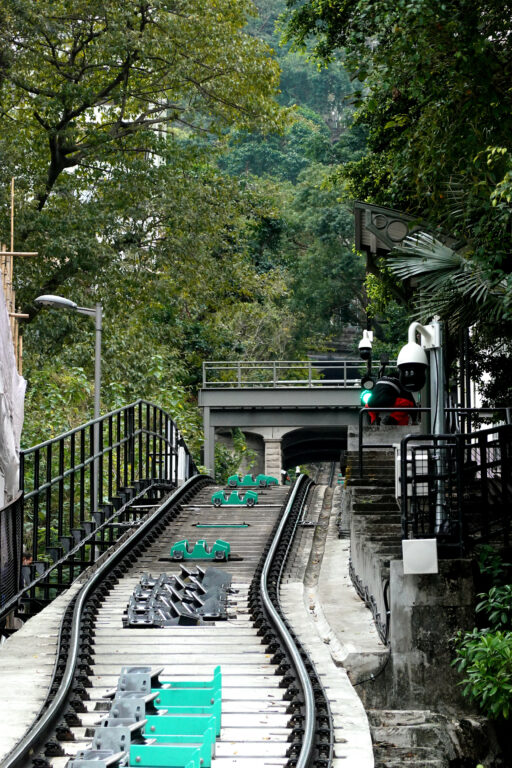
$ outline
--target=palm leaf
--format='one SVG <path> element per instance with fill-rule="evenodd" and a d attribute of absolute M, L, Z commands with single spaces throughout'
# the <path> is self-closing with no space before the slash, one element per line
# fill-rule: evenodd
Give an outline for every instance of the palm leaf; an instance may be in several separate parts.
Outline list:
<path fill-rule="evenodd" d="M 427 232 L 420 232 L 406 238 L 387 260 L 390 271 L 401 280 L 414 279 L 419 289 L 419 297 L 417 307 L 420 315 L 440 314 L 450 318 L 451 323 L 475 322 L 475 314 L 498 320 L 504 313 L 504 284 L 492 282 L 483 268 L 472 260 L 464 249 L 454 250 Z"/>

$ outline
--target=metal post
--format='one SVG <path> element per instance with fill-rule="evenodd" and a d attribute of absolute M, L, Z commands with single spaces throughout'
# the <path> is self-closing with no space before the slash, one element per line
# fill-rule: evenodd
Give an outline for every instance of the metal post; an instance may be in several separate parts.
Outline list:
<path fill-rule="evenodd" d="M 94 428 L 94 466 L 93 477 L 94 487 L 93 491 L 94 507 L 94 512 L 99 500 L 99 460 L 100 424 L 98 420 L 100 415 L 101 374 L 101 352 L 102 330 L 102 305 L 98 302 L 95 306 L 95 356 L 94 401 L 94 417 L 95 421 Z"/>
<path fill-rule="evenodd" d="M 204 453 L 203 459 L 207 472 L 213 476 L 215 471 L 215 431 L 211 424 L 211 416 L 209 407 L 204 407 L 203 411 Z"/>
<path fill-rule="evenodd" d="M 431 324 L 434 338 L 430 352 L 430 374 L 431 418 L 432 431 L 434 435 L 441 435 L 445 433 L 445 398 L 444 375 L 444 360 L 442 346 L 443 339 L 442 334 L 442 323 L 436 319 Z M 441 532 L 446 518 L 445 484 L 444 480 L 445 466 L 444 443 L 436 441 L 436 472 L 437 476 L 436 485 L 436 532 Z"/>

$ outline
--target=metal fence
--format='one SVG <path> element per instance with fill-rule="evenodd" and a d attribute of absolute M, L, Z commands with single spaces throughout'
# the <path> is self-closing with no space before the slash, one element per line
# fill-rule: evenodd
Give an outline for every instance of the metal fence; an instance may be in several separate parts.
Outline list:
<path fill-rule="evenodd" d="M 410 435 L 402 439 L 400 450 L 400 485 L 403 538 L 437 538 L 440 554 L 456 556 L 467 554 L 479 543 L 492 543 L 498 546 L 508 546 L 510 538 L 510 504 L 512 500 L 512 424 L 489 428 L 468 434 L 422 435 Z"/>
<path fill-rule="evenodd" d="M 12 599 L 19 589 L 19 576 L 21 569 L 22 553 L 23 511 L 22 494 L 21 491 L 11 502 L 0 510 L 0 607 L 4 606 L 8 601 Z"/>
<path fill-rule="evenodd" d="M 422 415 L 431 413 L 431 407 L 420 407 L 408 408 L 400 406 L 382 407 L 375 407 L 367 406 L 359 409 L 358 420 L 358 456 L 359 476 L 362 477 L 364 473 L 364 451 L 369 450 L 394 448 L 395 443 L 388 443 L 371 441 L 365 441 L 365 426 L 369 427 L 370 413 L 375 413 L 379 418 L 387 416 L 393 412 L 398 412 L 408 414 L 410 424 L 420 424 Z M 450 407 L 445 409 L 447 428 L 452 425 L 454 434 L 460 432 L 456 427 L 466 418 L 468 423 L 475 425 L 479 423 L 492 422 L 511 424 L 512 413 L 510 408 L 470 408 Z"/>
<path fill-rule="evenodd" d="M 16 591 L 23 590 L 31 601 L 40 598 L 45 601 L 58 590 L 69 586 L 78 573 L 94 561 L 122 532 L 124 505 L 132 496 L 150 493 L 157 500 L 160 492 L 147 490 L 153 488 L 169 489 L 197 473 L 197 468 L 172 418 L 158 406 L 142 400 L 138 401 L 100 417 L 57 437 L 20 452 L 20 505 L 23 514 L 19 546 L 23 546 L 25 567 L 18 561 L 12 564 L 16 571 Z"/>
<path fill-rule="evenodd" d="M 347 388 L 359 388 L 361 384 L 361 376 L 367 373 L 367 365 L 359 360 L 337 360 L 329 361 L 321 360 L 285 361 L 209 361 L 203 363 L 203 388 L 280 387 L 314 387 L 329 386 Z M 375 363 L 372 367 L 373 374 L 377 375 L 381 364 Z"/>

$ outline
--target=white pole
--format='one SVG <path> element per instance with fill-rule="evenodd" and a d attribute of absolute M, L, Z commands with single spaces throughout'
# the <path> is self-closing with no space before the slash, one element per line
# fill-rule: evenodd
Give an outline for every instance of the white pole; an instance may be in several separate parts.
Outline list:
<path fill-rule="evenodd" d="M 95 306 L 95 311 L 94 315 L 95 321 L 95 362 L 94 385 L 94 419 L 96 420 L 94 426 L 94 449 L 93 479 L 94 487 L 93 492 L 94 508 L 98 504 L 99 490 L 99 464 L 100 434 L 100 425 L 98 421 L 100 414 L 101 374 L 101 352 L 102 330 L 102 305 L 98 302 Z"/>

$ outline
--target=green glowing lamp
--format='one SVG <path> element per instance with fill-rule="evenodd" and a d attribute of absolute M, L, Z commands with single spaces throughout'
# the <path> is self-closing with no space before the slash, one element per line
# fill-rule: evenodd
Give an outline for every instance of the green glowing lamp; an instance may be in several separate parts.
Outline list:
<path fill-rule="evenodd" d="M 366 406 L 369 402 L 371 398 L 372 394 L 372 390 L 365 389 L 361 392 L 360 397 L 361 403 Z"/>

